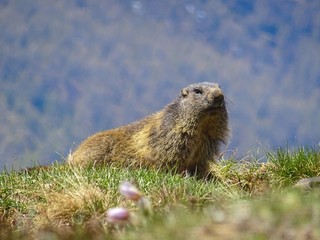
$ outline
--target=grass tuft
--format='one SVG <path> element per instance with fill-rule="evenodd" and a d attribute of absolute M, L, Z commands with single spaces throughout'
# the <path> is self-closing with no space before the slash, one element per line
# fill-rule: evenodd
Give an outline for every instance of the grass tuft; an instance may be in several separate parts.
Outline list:
<path fill-rule="evenodd" d="M 270 175 L 270 180 L 273 187 L 282 188 L 286 187 L 290 187 L 294 184 L 300 179 L 309 177 L 320 176 L 320 153 L 319 148 L 300 147 L 292 150 L 280 148 L 274 153 L 267 153 L 268 163 L 268 171 Z"/>
<path fill-rule="evenodd" d="M 298 239 L 316 239 L 320 237 L 319 229 L 320 210 L 318 206 L 319 192 L 316 188 L 307 193 L 290 189 L 300 178 L 320 176 L 320 148 L 302 148 L 292 150 L 280 149 L 273 153 L 267 153 L 267 163 L 261 163 L 255 160 L 241 161 L 225 160 L 211 166 L 211 173 L 216 177 L 211 180 L 201 180 L 176 174 L 144 169 L 121 169 L 113 167 L 103 168 L 73 168 L 67 165 L 54 164 L 50 167 L 18 172 L 9 172 L 5 171 L 0 174 L 0 239 L 144 239 L 223 239 L 240 238 L 279 239 L 283 238 Z M 109 224 L 106 220 L 106 212 L 109 208 L 119 206 L 127 208 L 134 216 L 133 218 L 139 219 L 137 206 L 119 194 L 119 184 L 125 181 L 131 181 L 137 186 L 145 197 L 151 200 L 154 215 L 145 221 L 136 221 L 120 229 Z"/>

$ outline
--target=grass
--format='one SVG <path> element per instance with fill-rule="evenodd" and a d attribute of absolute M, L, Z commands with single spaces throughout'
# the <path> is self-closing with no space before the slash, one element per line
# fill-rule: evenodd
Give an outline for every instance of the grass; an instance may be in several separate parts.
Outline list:
<path fill-rule="evenodd" d="M 320 176 L 320 157 L 319 148 L 300 147 L 296 150 L 293 153 L 286 149 L 279 149 L 273 154 L 269 153 L 267 154 L 270 165 L 270 178 L 273 186 L 277 186 L 281 188 L 285 187 L 290 186 L 300 179 L 303 178 L 315 176 Z"/>
<path fill-rule="evenodd" d="M 307 192 L 291 188 L 300 178 L 320 176 L 320 148 L 301 148 L 293 150 L 280 149 L 273 153 L 266 153 L 267 162 L 225 160 L 210 167 L 216 178 L 215 180 L 206 181 L 174 174 L 142 169 L 93 168 L 79 169 L 56 164 L 49 168 L 23 172 L 4 172 L 0 174 L 0 239 L 213 239 L 320 239 L 320 207 L 319 203 L 320 191 L 316 188 Z M 148 218 L 141 215 L 136 205 L 120 195 L 118 189 L 120 183 L 127 180 L 134 182 L 145 196 L 151 200 L 154 214 Z M 123 227 L 115 227 L 106 221 L 106 210 L 117 205 L 128 208 L 135 216 L 131 223 Z"/>

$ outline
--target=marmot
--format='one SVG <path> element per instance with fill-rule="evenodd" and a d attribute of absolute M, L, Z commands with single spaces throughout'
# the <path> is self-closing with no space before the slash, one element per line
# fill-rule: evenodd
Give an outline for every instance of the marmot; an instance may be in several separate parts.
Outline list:
<path fill-rule="evenodd" d="M 134 122 L 128 125 L 113 129 L 96 133 L 83 141 L 74 152 L 69 155 L 68 162 L 72 165 L 86 166 L 89 165 L 102 165 L 139 166 L 170 170 L 174 170 L 181 173 L 186 172 L 195 175 L 200 178 L 204 178 L 208 173 L 209 161 L 213 161 L 218 154 L 221 143 L 225 143 L 229 133 L 228 122 L 228 116 L 223 93 L 218 84 L 205 82 L 190 85 L 182 89 L 176 99 L 161 110 L 139 121 Z"/>

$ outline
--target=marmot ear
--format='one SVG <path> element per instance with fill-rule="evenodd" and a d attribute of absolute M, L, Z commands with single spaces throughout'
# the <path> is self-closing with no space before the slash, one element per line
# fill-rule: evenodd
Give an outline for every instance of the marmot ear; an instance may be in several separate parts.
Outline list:
<path fill-rule="evenodd" d="M 187 88 L 185 88 L 181 90 L 181 95 L 182 97 L 186 97 L 188 95 L 189 91 Z"/>

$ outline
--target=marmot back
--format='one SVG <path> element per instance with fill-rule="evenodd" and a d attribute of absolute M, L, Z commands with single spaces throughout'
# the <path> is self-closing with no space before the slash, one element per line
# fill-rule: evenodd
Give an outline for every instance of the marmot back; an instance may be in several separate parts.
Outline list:
<path fill-rule="evenodd" d="M 139 167 L 148 167 L 182 172 L 186 171 L 201 178 L 206 176 L 208 172 L 209 161 L 213 161 L 218 154 L 221 143 L 225 143 L 229 134 L 228 121 L 228 115 L 225 104 L 224 95 L 218 84 L 212 83 L 205 82 L 190 85 L 182 89 L 176 99 L 161 110 L 141 120 L 125 126 L 97 133 L 89 137 L 81 143 L 77 149 L 69 156 L 68 161 L 71 164 L 83 166 L 90 165 L 106 165 L 110 164 L 124 167 L 128 166 Z"/>

